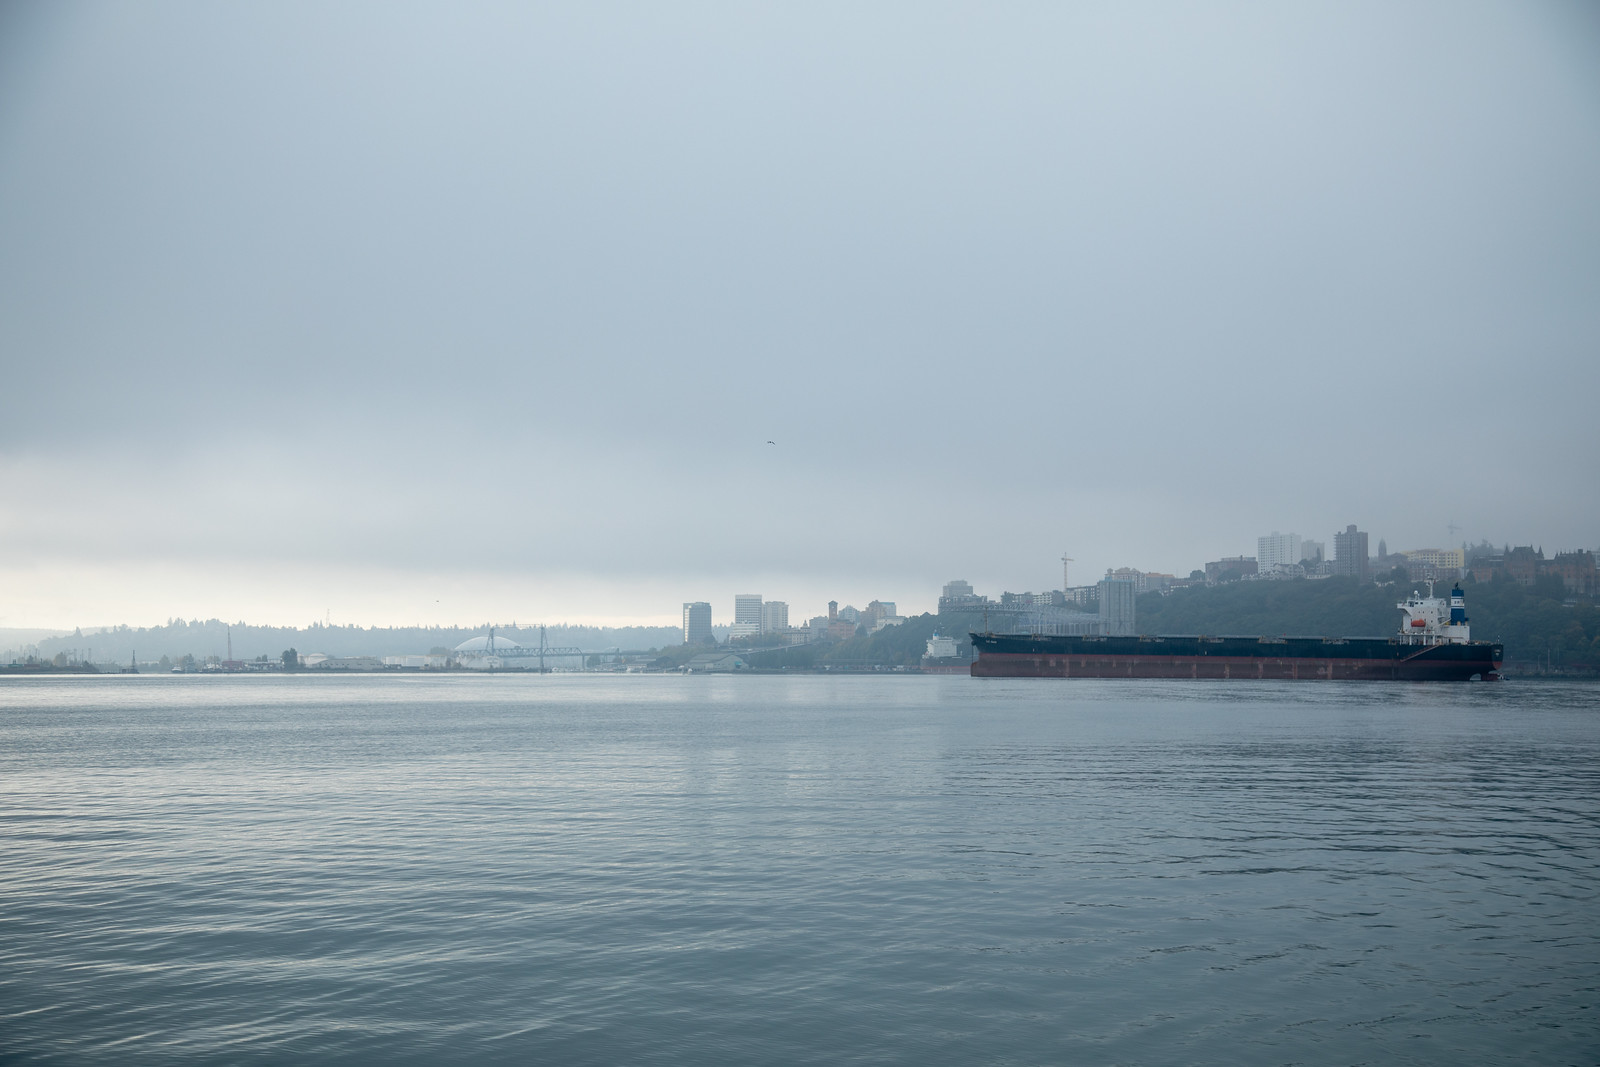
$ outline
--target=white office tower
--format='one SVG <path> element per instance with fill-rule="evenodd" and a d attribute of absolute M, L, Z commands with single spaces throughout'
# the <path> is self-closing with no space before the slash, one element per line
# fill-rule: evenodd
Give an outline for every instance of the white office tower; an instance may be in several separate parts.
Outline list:
<path fill-rule="evenodd" d="M 1297 533 L 1282 534 L 1275 531 L 1270 535 L 1258 537 L 1257 564 L 1259 573 L 1265 573 L 1280 567 L 1297 566 L 1301 563 L 1302 539 Z"/>
<path fill-rule="evenodd" d="M 1123 579 L 1107 578 L 1098 583 L 1100 632 L 1105 635 L 1122 636 L 1135 634 L 1135 607 L 1136 591 L 1134 582 Z"/>
<path fill-rule="evenodd" d="M 734 619 L 730 634 L 733 637 L 756 635 L 762 633 L 762 598 L 760 594 L 740 594 L 735 596 Z"/>
<path fill-rule="evenodd" d="M 761 619 L 762 633 L 774 633 L 788 629 L 788 606 L 786 602 L 771 601 L 762 603 Z"/>
<path fill-rule="evenodd" d="M 712 641 L 712 606 L 706 602 L 685 602 L 683 606 L 683 639 L 685 644 L 702 644 Z"/>

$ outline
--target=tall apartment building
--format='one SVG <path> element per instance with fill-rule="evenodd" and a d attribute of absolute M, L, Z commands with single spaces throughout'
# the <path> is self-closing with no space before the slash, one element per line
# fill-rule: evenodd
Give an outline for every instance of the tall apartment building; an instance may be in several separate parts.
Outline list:
<path fill-rule="evenodd" d="M 708 643 L 713 639 L 712 630 L 712 608 L 708 602 L 685 602 L 683 606 L 683 640 L 685 644 L 701 644 Z"/>
<path fill-rule="evenodd" d="M 1335 546 L 1334 574 L 1353 577 L 1363 582 L 1370 579 L 1368 533 L 1358 530 L 1354 524 L 1348 526 L 1344 532 L 1336 533 L 1334 538 Z"/>
<path fill-rule="evenodd" d="M 1266 573 L 1278 567 L 1298 566 L 1302 559 L 1302 538 L 1295 533 L 1283 534 L 1275 531 L 1269 535 L 1258 537 L 1257 563 L 1259 573 Z"/>
<path fill-rule="evenodd" d="M 1301 542 L 1300 562 L 1310 564 L 1318 564 L 1323 562 L 1325 557 L 1325 542 L 1306 539 Z"/>
<path fill-rule="evenodd" d="M 763 633 L 774 633 L 788 628 L 788 606 L 786 602 L 771 601 L 762 603 L 761 624 Z"/>
<path fill-rule="evenodd" d="M 734 615 L 731 636 L 738 637 L 758 634 L 762 633 L 762 598 L 760 594 L 740 594 L 735 596 Z"/>
<path fill-rule="evenodd" d="M 1136 593 L 1134 583 L 1128 580 L 1108 578 L 1098 582 L 1100 630 L 1102 634 L 1118 636 L 1135 634 L 1135 607 Z"/>

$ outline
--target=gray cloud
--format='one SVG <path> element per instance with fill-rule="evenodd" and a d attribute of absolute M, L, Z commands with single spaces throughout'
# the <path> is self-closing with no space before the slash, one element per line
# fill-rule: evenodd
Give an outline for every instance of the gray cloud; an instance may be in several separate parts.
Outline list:
<path fill-rule="evenodd" d="M 1086 7 L 526 8 L 167 4 L 13 13 L 0 123 L 0 454 L 15 492 L 0 519 L 0 548 L 14 561 L 203 560 L 223 570 L 237 552 L 304 565 L 450 570 L 463 540 L 493 534 L 527 547 L 501 564 L 527 576 L 647 576 L 672 601 L 758 573 L 814 596 L 844 580 L 911 603 L 954 574 L 1021 587 L 1047 586 L 1064 546 L 1093 569 L 1124 564 L 1183 571 L 1276 527 L 1324 537 L 1351 520 L 1401 546 L 1441 542 L 1452 519 L 1473 536 L 1591 545 L 1600 540 L 1592 486 L 1600 313 L 1600 32 L 1581 6 Z"/>

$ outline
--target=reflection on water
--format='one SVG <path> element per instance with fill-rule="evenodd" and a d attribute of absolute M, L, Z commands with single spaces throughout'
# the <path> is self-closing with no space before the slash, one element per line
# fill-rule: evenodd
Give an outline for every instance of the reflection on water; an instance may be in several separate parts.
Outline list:
<path fill-rule="evenodd" d="M 141 678 L 5 679 L 0 693 L 0 1061 L 78 1063 L 334 1059 L 614 1062 L 1596 1062 L 1597 889 L 1600 885 L 1600 721 L 1594 689 L 1576 685 L 1431 686 L 990 681 L 945 677 Z"/>

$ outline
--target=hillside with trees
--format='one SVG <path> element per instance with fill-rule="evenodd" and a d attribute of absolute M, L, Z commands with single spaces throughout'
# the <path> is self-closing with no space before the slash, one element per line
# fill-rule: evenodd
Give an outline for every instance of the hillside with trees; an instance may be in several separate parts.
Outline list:
<path fill-rule="evenodd" d="M 1137 604 L 1137 628 L 1144 633 L 1199 633 L 1218 635 L 1388 636 L 1397 633 L 1400 613 L 1395 605 L 1414 590 L 1425 591 L 1427 586 L 1410 582 L 1398 571 L 1379 583 L 1361 584 L 1349 577 L 1318 580 L 1236 582 L 1141 596 Z M 1473 638 L 1504 643 L 1507 662 L 1579 670 L 1600 668 L 1600 611 L 1592 598 L 1569 598 L 1558 577 L 1543 577 L 1528 587 L 1511 580 L 1464 584 Z M 1439 595 L 1448 594 L 1447 584 L 1435 585 Z"/>

